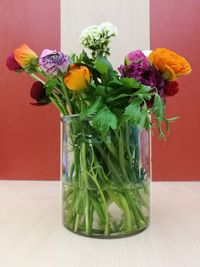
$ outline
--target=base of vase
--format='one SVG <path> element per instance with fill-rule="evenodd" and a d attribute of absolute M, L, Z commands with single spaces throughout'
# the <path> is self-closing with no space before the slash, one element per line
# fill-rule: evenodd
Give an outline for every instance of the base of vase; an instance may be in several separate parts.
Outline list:
<path fill-rule="evenodd" d="M 146 230 L 150 225 L 150 223 L 148 224 L 143 228 L 138 230 L 131 233 L 115 233 L 108 236 L 107 236 L 100 234 L 89 234 L 89 235 L 85 233 L 81 232 L 75 232 L 73 231 L 68 227 L 64 225 L 63 225 L 66 229 L 73 233 L 77 235 L 86 237 L 90 238 L 101 239 L 114 239 L 130 237 L 138 234 Z"/>

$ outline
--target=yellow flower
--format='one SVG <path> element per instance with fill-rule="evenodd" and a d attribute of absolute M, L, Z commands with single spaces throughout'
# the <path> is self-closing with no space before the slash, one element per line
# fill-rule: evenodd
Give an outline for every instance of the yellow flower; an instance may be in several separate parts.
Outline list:
<path fill-rule="evenodd" d="M 68 89 L 76 91 L 78 91 L 86 88 L 90 82 L 91 78 L 91 76 L 90 72 L 88 68 L 82 65 L 74 64 L 72 64 L 69 69 L 65 77 L 64 78 L 64 82 Z"/>
<path fill-rule="evenodd" d="M 32 60 L 38 57 L 36 53 L 25 44 L 24 44 L 22 45 L 18 48 L 14 50 L 14 57 L 16 61 L 17 61 L 19 65 L 20 63 L 20 66 L 24 67 L 28 65 L 31 61 Z"/>
<path fill-rule="evenodd" d="M 172 80 L 176 80 L 179 76 L 189 74 L 191 71 L 191 67 L 189 63 L 188 63 L 186 59 L 180 56 L 174 52 L 165 48 L 158 48 L 153 51 L 152 51 L 148 57 L 148 60 L 152 63 L 154 67 L 162 73 L 165 79 Z"/>

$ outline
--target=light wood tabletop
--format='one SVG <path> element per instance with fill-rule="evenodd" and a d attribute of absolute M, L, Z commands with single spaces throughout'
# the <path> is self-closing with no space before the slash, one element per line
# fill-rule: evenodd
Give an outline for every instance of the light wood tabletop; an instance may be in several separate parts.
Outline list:
<path fill-rule="evenodd" d="M 151 224 L 149 228 L 140 234 L 131 237 L 107 240 L 87 238 L 71 233 L 62 226 L 61 219 L 61 187 L 60 182 L 40 181 L 0 181 L 0 267 L 200 267 L 200 182 L 153 182 L 151 193 Z"/>

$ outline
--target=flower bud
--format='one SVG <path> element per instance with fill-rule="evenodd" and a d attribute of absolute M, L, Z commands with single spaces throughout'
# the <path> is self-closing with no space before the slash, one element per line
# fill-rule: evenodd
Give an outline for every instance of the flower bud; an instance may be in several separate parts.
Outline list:
<path fill-rule="evenodd" d="M 32 60 L 37 58 L 38 57 L 36 53 L 25 44 L 24 44 L 19 47 L 20 48 L 15 49 L 14 53 L 14 57 L 15 59 L 21 67 L 25 67 L 25 66 L 29 65 L 29 64 Z"/>

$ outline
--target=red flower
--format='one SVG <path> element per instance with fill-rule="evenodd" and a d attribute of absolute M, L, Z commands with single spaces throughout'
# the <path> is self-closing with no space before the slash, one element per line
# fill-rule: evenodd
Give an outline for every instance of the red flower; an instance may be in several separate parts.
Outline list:
<path fill-rule="evenodd" d="M 178 93 L 179 89 L 178 84 L 176 81 L 171 81 L 173 82 L 170 82 L 165 85 L 164 92 L 166 96 L 173 96 Z"/>
<path fill-rule="evenodd" d="M 6 62 L 6 64 L 9 70 L 18 70 L 22 69 L 18 62 L 16 61 L 14 57 L 14 53 L 11 53 L 7 59 Z"/>
<path fill-rule="evenodd" d="M 44 85 L 42 82 L 38 81 L 37 81 L 35 82 L 34 82 L 31 88 L 30 95 L 31 97 L 37 101 L 38 102 L 32 103 L 29 104 L 37 106 L 42 106 L 50 103 L 50 101 L 49 99 L 46 95 Z"/>
<path fill-rule="evenodd" d="M 30 95 L 31 97 L 37 101 L 37 102 L 33 103 L 29 103 L 32 105 L 37 106 L 43 106 L 49 104 L 51 102 L 49 98 L 46 94 L 45 87 L 43 83 L 39 81 L 35 81 L 37 82 L 34 82 L 31 88 Z"/>
<path fill-rule="evenodd" d="M 37 82 L 34 82 L 31 88 L 30 95 L 32 98 L 38 101 L 44 96 L 45 96 L 45 91 L 43 83 L 39 81 L 35 81 Z"/>

